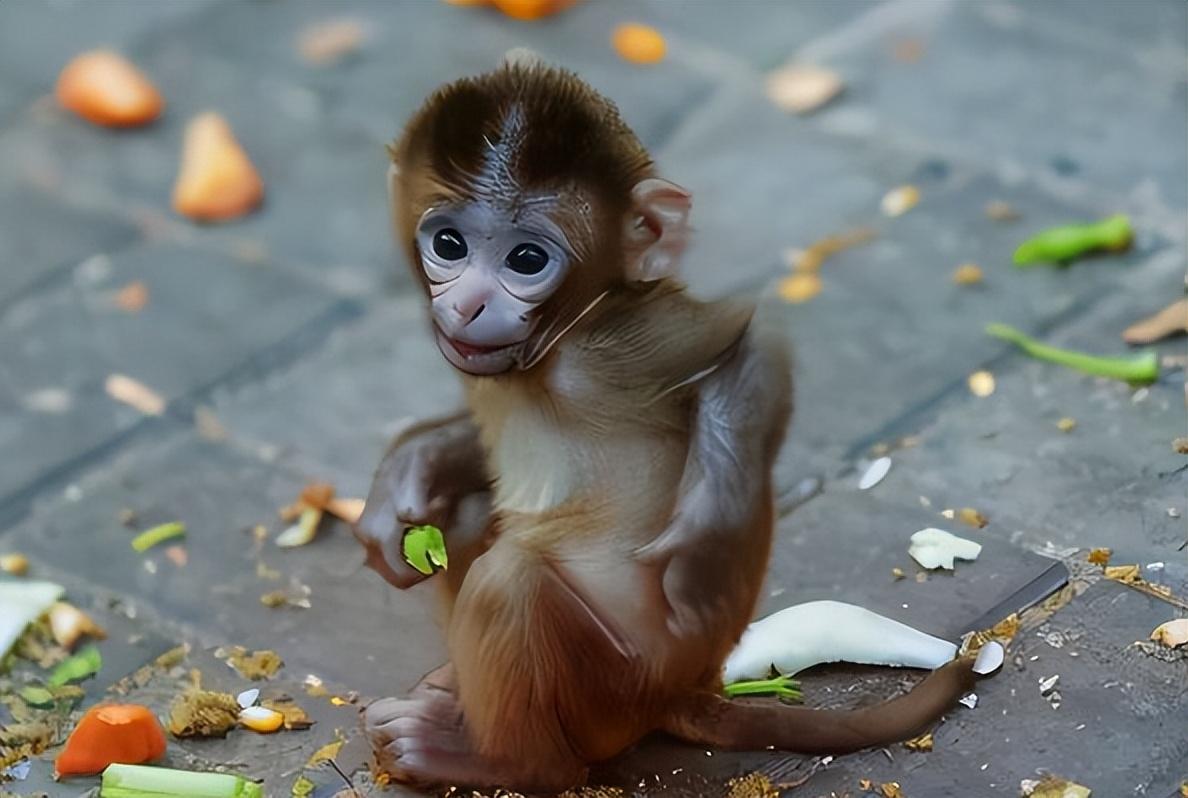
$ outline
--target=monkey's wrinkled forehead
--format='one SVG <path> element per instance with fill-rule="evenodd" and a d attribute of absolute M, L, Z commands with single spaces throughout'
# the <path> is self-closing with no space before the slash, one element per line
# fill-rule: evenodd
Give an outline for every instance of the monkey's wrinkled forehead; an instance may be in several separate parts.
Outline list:
<path fill-rule="evenodd" d="M 541 65 L 507 65 L 488 74 L 451 83 L 432 96 L 410 123 L 396 155 L 405 164 L 428 167 L 436 180 L 458 198 L 480 200 L 495 207 L 514 209 L 552 197 L 568 204 L 595 201 L 613 211 L 626 206 L 633 185 L 651 172 L 651 159 L 633 133 L 622 121 L 615 106 L 571 73 Z"/>

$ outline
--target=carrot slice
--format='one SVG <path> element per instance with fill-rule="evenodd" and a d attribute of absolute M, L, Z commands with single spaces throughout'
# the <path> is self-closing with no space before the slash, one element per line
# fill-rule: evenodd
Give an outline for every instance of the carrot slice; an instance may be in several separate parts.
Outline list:
<path fill-rule="evenodd" d="M 612 45 L 621 57 L 630 62 L 640 64 L 652 64 L 663 60 L 667 47 L 664 37 L 655 28 L 637 23 L 626 23 L 617 27 L 612 34 Z"/>
<path fill-rule="evenodd" d="M 573 4 L 576 0 L 494 0 L 495 7 L 509 17 L 522 20 L 536 20 L 557 13 Z"/>
<path fill-rule="evenodd" d="M 180 172 L 173 190 L 173 207 L 179 214 L 201 221 L 217 221 L 233 219 L 248 213 L 260 203 L 263 197 L 263 184 L 253 165 L 235 138 L 226 120 L 216 112 L 206 112 L 195 117 L 186 128 Z"/>
<path fill-rule="evenodd" d="M 162 757 L 166 749 L 166 740 L 158 720 L 146 706 L 132 704 L 105 704 L 93 707 L 81 719 L 68 739 L 64 749 L 55 762 L 55 773 L 60 777 L 91 775 L 101 772 L 112 763 L 135 764 L 150 762 Z"/>
<path fill-rule="evenodd" d="M 79 55 L 68 64 L 60 74 L 56 87 L 56 95 L 61 105 L 95 124 L 113 127 L 131 127 L 147 124 L 160 116 L 164 105 L 162 97 L 145 75 L 119 54 L 109 50 L 96 50 Z"/>

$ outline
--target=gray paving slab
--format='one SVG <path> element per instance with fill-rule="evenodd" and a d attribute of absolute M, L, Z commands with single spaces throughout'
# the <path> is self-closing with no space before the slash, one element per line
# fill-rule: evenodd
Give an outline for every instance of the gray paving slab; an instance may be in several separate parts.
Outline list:
<path fill-rule="evenodd" d="M 192 630 L 201 646 L 236 645 L 277 650 L 293 669 L 314 673 L 374 696 L 406 691 L 423 673 L 445 660 L 431 607 L 433 588 L 398 595 L 375 574 L 363 570 L 361 550 L 344 525 L 328 522 L 315 542 L 299 549 L 281 550 L 271 542 L 257 544 L 251 529 L 266 524 L 273 536 L 283 528 L 276 510 L 294 500 L 305 481 L 292 472 L 225 445 L 203 441 L 187 431 L 130 448 L 76 479 L 68 497 L 48 497 L 37 503 L 29 517 L 5 534 L 5 546 L 61 572 L 86 574 L 98 587 L 117 592 Z M 141 556 L 128 545 L 134 530 L 119 520 L 125 509 L 136 513 L 135 529 L 179 519 L 186 524 L 187 565 L 179 567 L 158 548 Z M 283 588 L 299 598 L 308 586 L 310 608 L 268 608 L 259 601 L 263 594 Z"/>
<path fill-rule="evenodd" d="M 1098 3 L 1086 22 L 1055 5 L 1042 4 L 1034 13 L 1029 4 L 997 3 L 905 3 L 877 8 L 864 21 L 804 52 L 805 57 L 824 62 L 849 78 L 846 101 L 819 113 L 819 124 L 870 140 L 889 139 L 960 152 L 1016 174 L 1066 178 L 1121 194 L 1153 189 L 1169 207 L 1183 209 L 1188 203 L 1188 156 L 1183 146 L 1188 95 L 1183 9 L 1164 3 Z M 871 34 L 881 30 L 919 39 L 924 49 L 915 63 L 900 63 Z M 1164 27 L 1162 35 L 1133 35 L 1136 28 Z M 1112 21 L 1124 15 L 1142 19 L 1123 28 Z"/>
<path fill-rule="evenodd" d="M 119 250 L 135 242 L 140 234 L 133 224 L 115 215 L 70 208 L 40 192 L 12 189 L 0 192 L 0 240 L 4 241 L 3 267 L 0 271 L 0 309 L 9 305 L 26 292 L 38 289 L 65 269 L 76 266 L 91 256 Z"/>
<path fill-rule="evenodd" d="M 462 406 L 460 381 L 441 356 L 427 331 L 421 300 L 411 297 L 371 305 L 369 313 L 353 324 L 335 330 L 317 350 L 265 380 L 241 388 L 216 392 L 211 406 L 238 444 L 269 453 L 309 478 L 332 481 L 344 495 L 366 495 L 371 476 L 392 436 L 403 423 L 447 413 Z"/>
<path fill-rule="evenodd" d="M 345 301 L 272 266 L 240 262 L 226 256 L 168 244 L 151 244 L 87 260 L 65 278 L 6 307 L 0 318 L 0 374 L 4 398 L 3 420 L 4 446 L 28 452 L 22 459 L 8 458 L 0 469 L 0 495 L 8 495 L 28 485 L 48 469 L 80 455 L 142 421 L 139 412 L 117 405 L 103 391 L 108 374 L 125 374 L 149 386 L 168 400 L 182 399 L 247 370 L 265 368 L 252 358 L 282 346 L 289 338 L 312 325 L 331 325 L 346 309 Z M 150 301 L 142 311 L 132 314 L 118 310 L 111 299 L 118 289 L 136 279 L 148 286 Z M 41 401 L 48 390 L 58 397 L 50 406 Z"/>
<path fill-rule="evenodd" d="M 80 51 L 104 47 L 123 49 L 141 37 L 150 35 L 164 26 L 181 24 L 215 4 L 217 0 L 169 0 L 165 2 L 146 2 L 142 0 L 105 0 L 101 3 L 79 2 L 75 0 L 18 0 L 0 5 L 0 68 L 6 76 L 6 83 L 19 80 L 36 86 L 43 92 L 51 92 L 59 70 Z"/>
<path fill-rule="evenodd" d="M 1030 359 L 1003 346 L 1003 357 L 990 367 L 997 376 L 995 394 L 980 400 L 970 395 L 962 383 L 954 385 L 952 395 L 923 419 L 907 420 L 900 433 L 919 432 L 920 446 L 893 454 L 896 465 L 877 492 L 930 498 L 935 508 L 974 506 L 994 521 L 985 532 L 1034 546 L 1100 546 L 1143 549 L 1151 561 L 1183 558 L 1176 550 L 1188 536 L 1184 518 L 1188 482 L 1182 469 L 1184 457 L 1174 452 L 1171 441 L 1186 432 L 1182 371 L 1168 368 L 1159 382 L 1141 390 Z M 1128 355 L 1118 333 L 1138 318 L 1159 308 L 1178 292 L 1184 267 L 1173 259 L 1113 290 L 1091 311 L 1044 337 L 1051 344 L 1100 354 Z M 1184 355 L 1183 338 L 1169 340 L 1153 348 L 1163 355 Z M 1070 433 L 1059 430 L 1056 423 L 1067 416 L 1078 424 Z M 1078 280 L 1075 266 L 1061 279 Z"/>

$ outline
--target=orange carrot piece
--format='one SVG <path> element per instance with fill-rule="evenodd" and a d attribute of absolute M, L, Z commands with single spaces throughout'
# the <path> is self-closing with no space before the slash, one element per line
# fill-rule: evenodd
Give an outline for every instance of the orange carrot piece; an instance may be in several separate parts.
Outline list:
<path fill-rule="evenodd" d="M 165 736 L 158 720 L 146 706 L 133 704 L 103 704 L 91 708 L 80 720 L 68 739 L 62 752 L 54 763 L 57 777 L 83 776 L 101 773 L 109 764 L 143 764 L 162 758 L 166 749 Z"/>
<path fill-rule="evenodd" d="M 577 0 L 493 0 L 495 7 L 509 17 L 522 20 L 536 20 L 557 13 L 571 5 Z"/>
<path fill-rule="evenodd" d="M 202 222 L 228 220 L 247 214 L 263 200 L 263 183 L 248 157 L 235 138 L 226 120 L 216 112 L 206 112 L 195 117 L 188 125 L 185 133 L 181 166 L 173 192 L 173 207 L 180 214 Z"/>
<path fill-rule="evenodd" d="M 130 127 L 144 125 L 158 118 L 165 106 L 162 97 L 149 79 L 132 64 L 117 53 L 107 50 L 96 50 L 79 55 L 68 64 L 60 74 L 56 87 L 56 96 L 61 105 L 95 124 L 113 127 Z"/>

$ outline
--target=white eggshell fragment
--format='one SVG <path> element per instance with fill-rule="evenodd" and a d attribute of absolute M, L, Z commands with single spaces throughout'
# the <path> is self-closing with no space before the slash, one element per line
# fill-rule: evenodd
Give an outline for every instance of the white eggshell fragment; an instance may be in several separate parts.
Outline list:
<path fill-rule="evenodd" d="M 996 641 L 987 641 L 978 652 L 971 670 L 980 675 L 986 675 L 992 673 L 1002 666 L 1005 656 L 1005 651 L 1002 645 Z"/>
<path fill-rule="evenodd" d="M 836 601 L 824 600 L 792 606 L 751 624 L 725 663 L 724 679 L 727 684 L 741 680 L 767 678 L 772 668 L 784 675 L 793 675 L 814 665 L 840 661 L 844 662 L 934 669 L 953 659 L 957 651 L 956 645 L 860 607 Z"/>
<path fill-rule="evenodd" d="M 237 702 L 241 709 L 246 709 L 254 706 L 259 698 L 260 691 L 257 687 L 244 691 L 237 695 Z"/>
<path fill-rule="evenodd" d="M 982 550 L 982 545 L 936 528 L 926 528 L 913 534 L 909 548 L 909 554 L 922 568 L 929 569 L 944 568 L 950 570 L 954 569 L 954 559 L 976 560 Z"/>
<path fill-rule="evenodd" d="M 859 482 L 858 486 L 860 490 L 867 490 L 874 487 L 882 481 L 888 473 L 892 464 L 891 458 L 883 456 L 873 461 L 864 473 Z"/>

